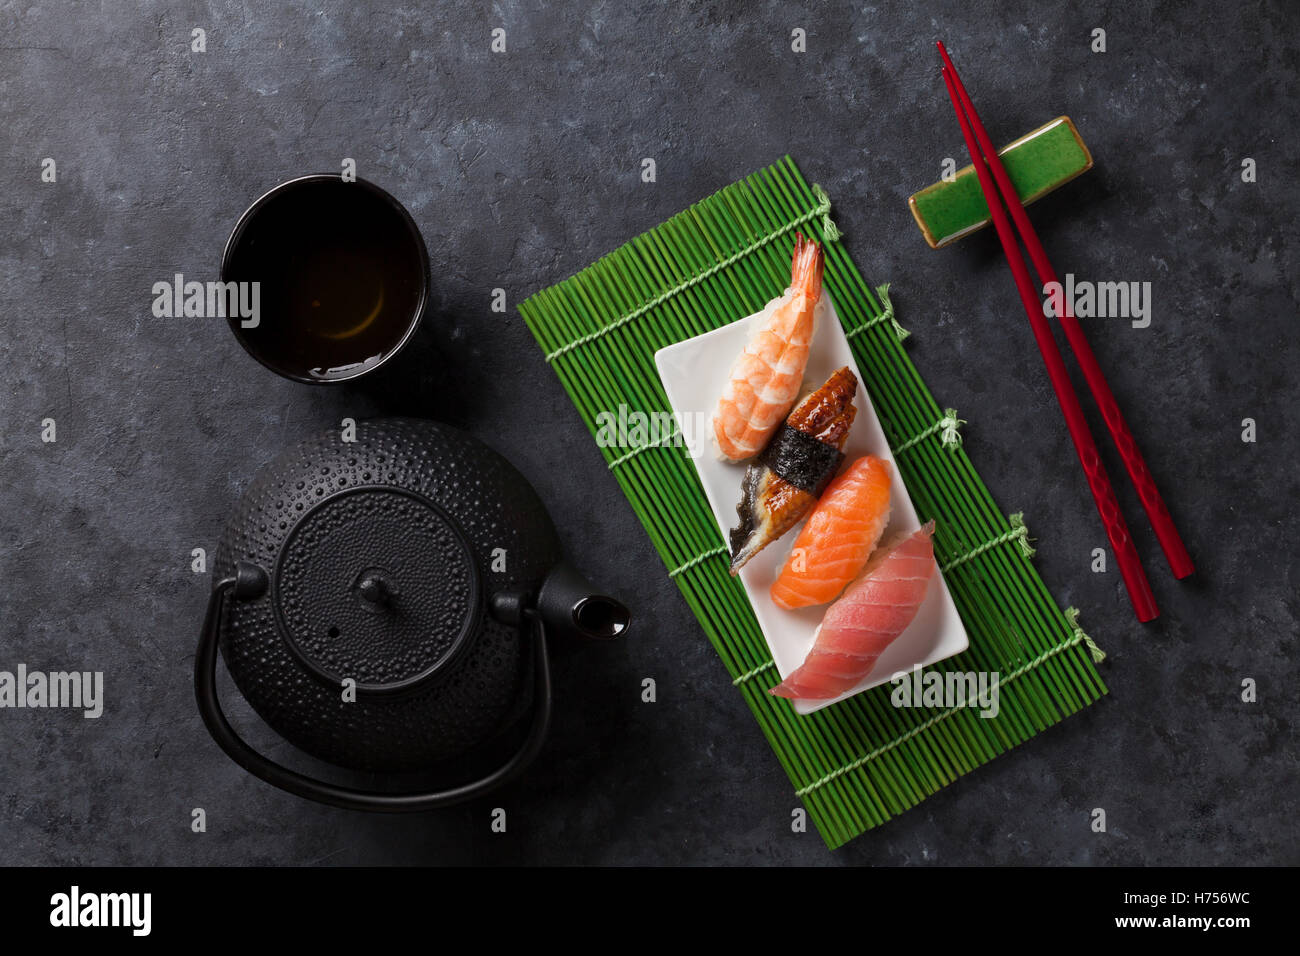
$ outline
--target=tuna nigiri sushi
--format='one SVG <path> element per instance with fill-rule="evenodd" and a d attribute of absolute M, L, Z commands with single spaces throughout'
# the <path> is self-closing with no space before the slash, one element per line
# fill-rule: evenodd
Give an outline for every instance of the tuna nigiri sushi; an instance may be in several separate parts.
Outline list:
<path fill-rule="evenodd" d="M 770 691 L 773 695 L 790 699 L 823 700 L 835 698 L 859 684 L 874 668 L 879 657 L 913 620 L 924 599 L 935 566 L 932 541 L 933 521 L 898 543 L 872 558 L 862 576 L 847 588 L 843 596 L 828 609 L 814 640 L 814 646 L 801 666 Z"/>
<path fill-rule="evenodd" d="M 733 576 L 758 552 L 792 528 L 813 507 L 843 461 L 842 449 L 857 411 L 852 401 L 857 389 L 857 379 L 847 366 L 837 371 L 822 386 L 799 402 L 763 453 L 749 465 L 742 483 L 742 499 L 736 510 L 741 523 L 730 534 Z"/>
<path fill-rule="evenodd" d="M 763 451 L 794 405 L 801 386 L 815 328 L 817 308 L 822 299 L 823 251 L 817 243 L 798 234 L 793 252 L 791 286 L 783 296 L 768 302 L 759 326 L 732 367 L 712 421 L 713 434 L 720 456 L 729 461 L 741 462 Z"/>
<path fill-rule="evenodd" d="M 861 573 L 888 523 L 890 511 L 890 470 L 887 462 L 874 456 L 866 456 L 856 460 L 827 487 L 796 539 L 790 555 L 770 590 L 772 601 L 782 608 L 793 609 L 829 603 Z"/>

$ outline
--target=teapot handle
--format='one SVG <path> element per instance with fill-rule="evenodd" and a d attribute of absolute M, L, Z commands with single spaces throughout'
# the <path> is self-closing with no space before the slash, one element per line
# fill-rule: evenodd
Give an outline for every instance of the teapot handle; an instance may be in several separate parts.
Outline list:
<path fill-rule="evenodd" d="M 222 711 L 216 689 L 216 668 L 221 617 L 226 595 L 253 596 L 266 588 L 265 573 L 241 562 L 235 575 L 217 581 L 210 596 L 195 659 L 195 690 L 200 714 L 210 734 L 227 755 L 248 772 L 281 789 L 307 799 L 346 809 L 391 812 L 416 812 L 443 808 L 481 796 L 510 780 L 532 762 L 542 747 L 550 725 L 552 690 L 545 625 L 539 614 L 529 614 L 534 627 L 534 698 L 532 723 L 523 744 L 498 769 L 471 783 L 450 789 L 428 792 L 389 792 L 359 789 L 326 782 L 286 768 L 256 751 L 238 735 Z"/>

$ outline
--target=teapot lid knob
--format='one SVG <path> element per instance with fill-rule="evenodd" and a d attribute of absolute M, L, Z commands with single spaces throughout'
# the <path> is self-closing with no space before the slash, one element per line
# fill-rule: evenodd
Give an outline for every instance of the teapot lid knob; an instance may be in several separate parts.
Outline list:
<path fill-rule="evenodd" d="M 382 571 L 376 570 L 370 570 L 364 573 L 358 585 L 358 590 L 361 597 L 372 604 L 378 606 L 387 606 L 391 604 L 393 598 L 399 595 L 399 589 L 389 581 Z"/>

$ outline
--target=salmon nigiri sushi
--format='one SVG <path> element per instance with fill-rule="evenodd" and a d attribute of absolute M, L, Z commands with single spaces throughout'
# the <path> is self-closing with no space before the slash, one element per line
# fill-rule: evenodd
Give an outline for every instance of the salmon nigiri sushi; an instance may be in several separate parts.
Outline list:
<path fill-rule="evenodd" d="M 793 609 L 829 603 L 861 573 L 888 523 L 890 512 L 890 470 L 887 462 L 874 456 L 866 456 L 856 460 L 826 488 L 797 538 L 788 559 L 770 589 L 771 598 L 780 608 Z"/>
<path fill-rule="evenodd" d="M 817 243 L 797 234 L 792 260 L 791 286 L 784 295 L 768 303 L 758 327 L 731 369 L 712 420 L 713 435 L 721 457 L 732 462 L 741 462 L 760 453 L 794 406 L 800 390 L 815 329 L 817 307 L 822 299 L 823 251 Z"/>
<path fill-rule="evenodd" d="M 926 595 L 935 567 L 932 541 L 933 521 L 898 543 L 872 558 L 862 576 L 828 609 L 805 662 L 769 693 L 787 699 L 824 700 L 835 698 L 857 686 L 874 668 L 879 657 L 914 619 Z"/>

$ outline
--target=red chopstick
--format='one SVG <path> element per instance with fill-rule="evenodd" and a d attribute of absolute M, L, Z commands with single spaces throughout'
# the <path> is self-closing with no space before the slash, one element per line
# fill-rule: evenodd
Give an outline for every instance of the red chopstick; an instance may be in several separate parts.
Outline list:
<path fill-rule="evenodd" d="M 1141 622 L 1153 620 L 1159 612 L 1148 580 L 1120 509 L 1112 486 L 1068 375 L 1062 356 L 1043 313 L 1041 303 L 1030 279 L 1024 258 L 998 196 L 998 191 L 964 111 L 949 70 L 945 67 L 943 77 L 959 120 L 966 143 L 1035 338 L 1108 537 L 1136 615 Z"/>
<path fill-rule="evenodd" d="M 1194 565 L 1123 415 L 1069 302 L 1062 299 L 1064 310 L 1058 318 L 1110 433 L 1119 451 L 1175 578 L 1181 579 L 1193 573 Z M 964 110 L 968 116 L 981 152 L 986 158 L 1020 236 L 1025 244 L 1041 285 L 1060 282 L 967 92 L 943 44 L 939 42 L 938 47 Z"/>

